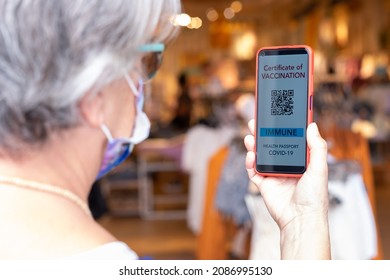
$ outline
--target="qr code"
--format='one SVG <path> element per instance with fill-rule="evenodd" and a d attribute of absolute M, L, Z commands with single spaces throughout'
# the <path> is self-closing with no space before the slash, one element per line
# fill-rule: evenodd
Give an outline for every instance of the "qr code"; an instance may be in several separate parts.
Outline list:
<path fill-rule="evenodd" d="M 294 90 L 271 90 L 271 115 L 291 115 L 293 114 L 294 104 Z"/>

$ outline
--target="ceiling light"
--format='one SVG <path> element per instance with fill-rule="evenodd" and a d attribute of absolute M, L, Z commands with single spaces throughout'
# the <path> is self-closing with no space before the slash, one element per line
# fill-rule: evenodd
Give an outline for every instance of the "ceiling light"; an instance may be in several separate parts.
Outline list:
<path fill-rule="evenodd" d="M 217 20 L 219 16 L 217 11 L 215 9 L 211 8 L 212 9 L 208 9 L 207 13 L 206 13 L 208 20 L 213 22 Z"/>
<path fill-rule="evenodd" d="M 191 29 L 199 29 L 202 25 L 202 20 L 198 17 L 192 17 L 191 20 L 191 22 L 187 27 Z"/>
<path fill-rule="evenodd" d="M 236 1 L 232 2 L 230 7 L 232 8 L 235 13 L 237 13 L 241 11 L 243 6 L 241 2 L 239 1 Z"/>
<path fill-rule="evenodd" d="M 232 19 L 235 15 L 235 13 L 233 9 L 229 7 L 230 8 L 226 8 L 224 11 L 224 17 L 227 19 Z"/>

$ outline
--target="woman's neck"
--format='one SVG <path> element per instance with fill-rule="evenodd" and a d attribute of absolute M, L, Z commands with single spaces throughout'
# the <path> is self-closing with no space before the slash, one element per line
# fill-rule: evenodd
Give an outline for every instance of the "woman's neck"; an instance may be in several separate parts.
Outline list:
<path fill-rule="evenodd" d="M 25 149 L 21 157 L 0 157 L 0 175 L 8 177 L 18 178 L 56 186 L 62 189 L 70 191 L 86 202 L 91 187 L 99 168 L 101 153 L 95 149 L 99 146 L 98 140 L 89 133 L 87 128 L 79 127 L 81 128 L 74 128 L 53 136 L 48 143 L 39 148 Z"/>

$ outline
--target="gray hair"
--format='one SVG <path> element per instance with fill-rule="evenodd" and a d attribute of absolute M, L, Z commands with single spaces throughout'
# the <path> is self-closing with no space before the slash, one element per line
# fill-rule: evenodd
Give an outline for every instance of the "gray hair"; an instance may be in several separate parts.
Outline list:
<path fill-rule="evenodd" d="M 180 0 L 16 0 L 0 0 L 0 146 L 11 152 L 18 149 L 18 144 L 41 144 L 45 142 L 52 131 L 72 127 L 80 122 L 80 116 L 77 109 L 77 103 L 90 89 L 98 89 L 123 75 L 123 70 L 132 70 L 140 55 L 137 50 L 141 44 L 153 42 L 163 42 L 169 39 L 176 30 L 169 22 L 169 17 L 180 12 Z"/>

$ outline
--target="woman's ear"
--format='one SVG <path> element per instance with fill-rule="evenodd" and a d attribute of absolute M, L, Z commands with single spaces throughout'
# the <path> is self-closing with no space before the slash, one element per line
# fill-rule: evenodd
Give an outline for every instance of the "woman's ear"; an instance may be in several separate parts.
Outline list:
<path fill-rule="evenodd" d="M 101 92 L 95 93 L 89 92 L 80 100 L 79 104 L 79 108 L 81 115 L 85 122 L 91 126 L 92 127 L 100 127 L 104 120 L 104 99 Z"/>

